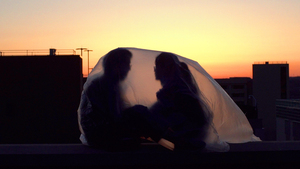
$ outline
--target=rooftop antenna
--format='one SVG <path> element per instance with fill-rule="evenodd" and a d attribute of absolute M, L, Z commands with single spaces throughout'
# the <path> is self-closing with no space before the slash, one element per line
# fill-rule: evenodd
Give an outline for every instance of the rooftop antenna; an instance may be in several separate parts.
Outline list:
<path fill-rule="evenodd" d="M 83 53 L 82 51 L 88 50 L 86 49 L 88 48 L 84 48 L 80 47 L 82 48 L 76 48 L 76 50 L 80 50 L 81 52 L 81 56 L 80 54 L 81 58 Z"/>
<path fill-rule="evenodd" d="M 87 48 L 81 48 L 83 47 L 79 48 L 76 48 L 76 50 L 81 50 L 81 57 L 82 55 L 82 51 L 87 50 Z"/>
<path fill-rule="evenodd" d="M 88 54 L 88 63 L 87 61 L 88 65 L 88 76 L 89 74 L 89 52 L 92 52 L 94 50 L 89 50 L 87 49 L 85 50 Z"/>

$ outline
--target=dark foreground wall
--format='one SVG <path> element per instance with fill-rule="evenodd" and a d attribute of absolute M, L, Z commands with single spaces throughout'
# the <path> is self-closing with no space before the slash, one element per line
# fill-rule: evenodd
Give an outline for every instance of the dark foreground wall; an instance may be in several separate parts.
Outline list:
<path fill-rule="evenodd" d="M 140 149 L 136 150 L 121 152 L 106 152 L 102 150 L 96 149 L 79 144 L 44 144 L 0 145 L 0 168 L 55 168 L 59 167 L 68 168 L 94 168 L 101 169 L 105 168 L 112 169 L 119 168 L 134 169 L 167 169 L 172 168 L 185 169 L 189 168 L 194 169 L 204 169 L 208 168 L 225 169 L 254 169 L 293 168 L 298 169 L 300 164 L 299 158 L 300 154 L 300 142 L 249 142 L 251 143 L 234 144 L 230 144 L 231 148 L 229 152 L 173 152 L 159 145 L 151 143 L 142 144 Z"/>
<path fill-rule="evenodd" d="M 77 55 L 69 56 L 22 56 L 0 57 L 0 143 L 77 143 L 79 135 L 77 120 L 77 110 L 80 100 L 80 96 L 82 88 L 82 59 Z"/>

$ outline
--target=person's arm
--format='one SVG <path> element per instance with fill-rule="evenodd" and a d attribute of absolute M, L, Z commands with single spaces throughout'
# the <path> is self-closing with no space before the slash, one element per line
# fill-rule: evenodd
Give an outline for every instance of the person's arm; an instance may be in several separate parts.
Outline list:
<path fill-rule="evenodd" d="M 205 118 L 204 112 L 200 104 L 198 99 L 195 98 L 190 95 L 186 94 L 178 94 L 174 95 L 174 101 L 175 109 L 179 111 L 177 112 L 182 112 L 185 116 L 193 122 L 198 123 L 196 124 L 204 123 L 206 119 Z"/>

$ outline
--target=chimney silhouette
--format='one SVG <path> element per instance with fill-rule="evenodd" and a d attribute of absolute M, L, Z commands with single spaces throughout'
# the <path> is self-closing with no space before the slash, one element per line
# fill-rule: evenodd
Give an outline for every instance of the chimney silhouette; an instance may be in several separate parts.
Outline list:
<path fill-rule="evenodd" d="M 50 48 L 50 56 L 55 56 L 56 54 L 56 49 L 52 48 Z"/>

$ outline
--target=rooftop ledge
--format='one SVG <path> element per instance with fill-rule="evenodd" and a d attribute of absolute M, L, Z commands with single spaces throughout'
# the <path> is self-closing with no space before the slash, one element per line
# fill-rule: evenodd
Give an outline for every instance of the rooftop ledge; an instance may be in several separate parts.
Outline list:
<path fill-rule="evenodd" d="M 141 168 L 186 168 L 219 167 L 229 166 L 238 167 L 259 168 L 266 165 L 276 167 L 296 167 L 300 162 L 300 141 L 285 142 L 269 141 L 265 141 L 261 142 L 254 142 L 238 144 L 230 144 L 231 148 L 229 152 L 182 152 L 180 153 L 171 151 L 157 144 L 151 143 L 144 143 L 139 150 L 122 152 L 107 152 L 79 144 L 4 144 L 0 145 L 0 168 L 6 167 L 31 166 L 39 167 L 44 166 L 55 166 L 76 167 L 89 168 L 87 167 L 122 168 L 130 168 L 134 167 Z"/>

